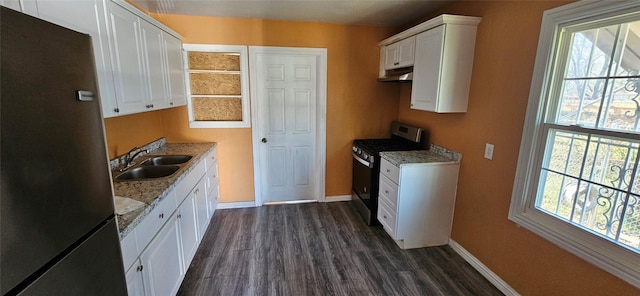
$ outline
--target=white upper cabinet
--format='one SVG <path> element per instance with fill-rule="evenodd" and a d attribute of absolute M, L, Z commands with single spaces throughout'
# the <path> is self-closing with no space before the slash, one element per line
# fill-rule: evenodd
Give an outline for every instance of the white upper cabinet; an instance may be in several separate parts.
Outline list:
<path fill-rule="evenodd" d="M 416 46 L 417 53 L 414 65 L 414 75 L 411 96 L 411 108 L 413 109 L 443 113 L 458 113 L 467 111 L 468 101 L 473 64 L 476 30 L 476 26 L 449 24 L 445 24 L 417 35 Z"/>
<path fill-rule="evenodd" d="M 115 98 L 114 87 L 111 65 L 111 57 L 109 51 L 109 44 L 106 21 L 104 13 L 104 6 L 102 1 L 72 0 L 37 0 L 37 13 L 39 18 L 74 30 L 80 32 L 88 34 L 92 37 L 94 56 L 96 65 L 97 79 L 99 91 L 105 117 L 109 116 L 114 107 L 109 104 Z"/>
<path fill-rule="evenodd" d="M 110 26 L 110 33 L 113 75 L 115 84 L 116 98 L 116 107 L 113 111 L 119 115 L 147 111 L 147 82 L 145 77 L 144 50 L 140 33 L 140 19 L 136 16 L 113 2 L 107 1 L 107 13 Z"/>
<path fill-rule="evenodd" d="M 415 35 L 391 44 L 385 46 L 384 54 L 385 66 L 385 70 L 407 67 L 413 65 L 414 63 L 415 44 L 416 40 Z"/>
<path fill-rule="evenodd" d="M 413 76 L 411 98 L 411 109 L 443 113 L 461 113 L 467 111 L 469 93 L 474 55 L 476 31 L 481 18 L 475 17 L 448 15 L 442 15 L 379 42 L 381 48 L 398 42 L 414 36 L 415 49 L 413 63 Z M 384 78 L 387 60 L 381 60 L 380 78 Z"/>
<path fill-rule="evenodd" d="M 120 1 L 107 1 L 107 10 L 109 16 L 114 75 L 115 86 L 117 95 L 117 115 L 123 115 L 178 106 L 186 105 L 186 95 L 184 83 L 184 68 L 182 62 L 181 42 L 179 38 L 169 33 L 154 22 L 147 20 L 142 16 L 132 12 L 133 8 Z"/>
<path fill-rule="evenodd" d="M 181 40 L 179 35 L 122 0 L 0 0 L 0 5 L 14 9 L 80 32 L 88 34 L 92 37 L 98 84 L 104 118 L 178 106 L 187 105 Z"/>
<path fill-rule="evenodd" d="M 182 44 L 181 40 L 163 31 L 163 41 L 166 54 L 166 66 L 169 91 L 168 89 L 169 97 L 169 102 L 170 106 L 174 107 L 187 105 L 187 100 L 185 84 L 185 68 L 183 62 Z"/>
<path fill-rule="evenodd" d="M 444 34 L 444 26 L 440 26 L 419 34 L 416 41 L 416 46 L 420 54 L 416 57 L 417 65 L 414 66 L 414 84 L 412 85 L 411 108 L 421 110 L 434 111 L 438 110 L 439 96 L 440 87 L 442 79 L 441 78 Z"/>
<path fill-rule="evenodd" d="M 165 52 L 165 47 L 162 30 L 152 24 L 145 21 L 141 21 L 141 35 L 143 39 L 143 55 L 145 58 L 145 68 L 143 72 L 147 74 L 147 94 L 148 98 L 146 107 L 150 109 L 160 109 L 169 107 L 169 97 L 168 82 L 167 78 L 168 74 L 166 67 Z"/>
<path fill-rule="evenodd" d="M 10 8 L 17 11 L 22 11 L 22 6 L 21 8 L 20 0 L 0 0 L 0 6 L 2 6 Z"/>

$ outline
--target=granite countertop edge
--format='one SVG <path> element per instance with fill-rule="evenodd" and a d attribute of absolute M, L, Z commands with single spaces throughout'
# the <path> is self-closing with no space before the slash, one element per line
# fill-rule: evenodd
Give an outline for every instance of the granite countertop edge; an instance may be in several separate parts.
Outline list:
<path fill-rule="evenodd" d="M 125 181 L 114 181 L 114 195 L 133 199 L 141 202 L 146 205 L 141 208 L 122 215 L 116 214 L 120 238 L 121 240 L 128 236 L 139 223 L 159 204 L 163 201 L 175 186 L 187 176 L 205 156 L 218 145 L 214 142 L 186 143 L 167 143 L 163 138 L 146 145 L 140 148 L 152 150 L 146 156 L 146 158 L 159 155 L 178 154 L 190 155 L 194 157 L 191 160 L 186 166 L 179 170 L 177 174 L 169 178 L 162 178 L 155 180 Z M 117 157 L 111 161 L 112 170 L 118 167 L 121 157 Z M 113 177 L 121 173 L 113 170 Z"/>
<path fill-rule="evenodd" d="M 459 163 L 461 162 L 462 156 L 459 152 L 453 151 L 438 145 L 432 144 L 431 143 L 430 150 L 396 151 L 380 152 L 380 157 L 399 167 L 400 165 L 407 164 L 436 164 Z"/>

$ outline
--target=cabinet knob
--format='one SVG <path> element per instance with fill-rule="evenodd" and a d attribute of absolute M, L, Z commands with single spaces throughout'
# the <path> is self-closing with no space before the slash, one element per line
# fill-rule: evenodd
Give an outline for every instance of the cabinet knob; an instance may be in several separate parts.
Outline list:
<path fill-rule="evenodd" d="M 387 219 L 387 216 L 385 215 L 383 215 L 383 219 Z"/>
<path fill-rule="evenodd" d="M 170 105 L 173 106 L 175 104 L 172 102 L 170 102 Z"/>
<path fill-rule="evenodd" d="M 182 218 L 180 213 L 179 215 L 178 213 L 177 218 L 181 219 Z"/>
<path fill-rule="evenodd" d="M 137 272 L 139 272 L 143 270 L 143 265 L 139 265 L 136 269 Z"/>
<path fill-rule="evenodd" d="M 385 190 L 385 193 L 388 194 L 389 194 L 388 190 Z"/>
<path fill-rule="evenodd" d="M 162 214 L 159 214 L 159 218 L 162 219 L 164 218 L 164 213 L 160 213 Z"/>
<path fill-rule="evenodd" d="M 120 112 L 119 108 L 114 108 L 114 112 L 119 113 Z"/>
<path fill-rule="evenodd" d="M 390 170 L 388 169 L 385 171 L 388 173 L 390 173 Z"/>

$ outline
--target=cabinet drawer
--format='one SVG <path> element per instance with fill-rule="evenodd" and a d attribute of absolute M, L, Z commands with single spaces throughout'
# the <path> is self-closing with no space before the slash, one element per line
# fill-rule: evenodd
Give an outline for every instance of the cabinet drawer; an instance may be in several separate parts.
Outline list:
<path fill-rule="evenodd" d="M 135 229 L 136 233 L 136 238 L 139 249 L 142 250 L 146 247 L 158 231 L 169 219 L 176 208 L 176 192 L 174 189 L 145 217 Z"/>
<path fill-rule="evenodd" d="M 208 193 L 210 192 L 218 186 L 218 167 L 217 162 L 214 162 L 208 170 L 206 174 L 206 192 Z"/>
<path fill-rule="evenodd" d="M 399 176 L 399 167 L 396 166 L 392 164 L 388 161 L 384 159 L 382 159 L 381 163 L 381 167 L 380 171 L 383 175 L 387 176 L 390 180 L 397 184 L 398 184 Z"/>
<path fill-rule="evenodd" d="M 214 148 L 213 150 L 206 155 L 204 160 L 205 162 L 205 166 L 207 169 L 208 170 L 211 168 L 213 164 L 217 162 L 217 148 Z"/>
<path fill-rule="evenodd" d="M 176 191 L 182 194 L 182 196 L 179 196 L 178 204 L 182 203 L 182 202 L 186 197 L 186 193 L 190 192 L 196 185 L 203 176 L 205 175 L 206 171 L 205 161 L 199 161 L 187 175 L 180 183 L 176 185 Z"/>
<path fill-rule="evenodd" d="M 377 217 L 379 221 L 383 226 L 383 227 L 391 237 L 395 239 L 396 221 L 396 212 L 390 208 L 386 201 L 380 200 L 378 206 L 378 210 Z"/>
<path fill-rule="evenodd" d="M 397 185 L 384 175 L 380 175 L 379 194 L 379 199 L 384 199 L 391 207 L 396 208 L 397 206 L 397 201 L 398 185 Z"/>

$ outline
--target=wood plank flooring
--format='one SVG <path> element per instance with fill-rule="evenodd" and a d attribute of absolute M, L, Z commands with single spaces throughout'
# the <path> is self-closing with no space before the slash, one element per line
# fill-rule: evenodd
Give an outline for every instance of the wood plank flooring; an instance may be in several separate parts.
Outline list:
<path fill-rule="evenodd" d="M 355 296 L 360 295 L 503 295 L 499 291 L 448 246 L 405 250 L 400 250 L 381 227 L 371 227 L 366 225 L 350 202 L 336 202 L 287 205 L 276 205 L 253 208 L 217 210 L 180 288 L 178 295 L 343 295 Z"/>

